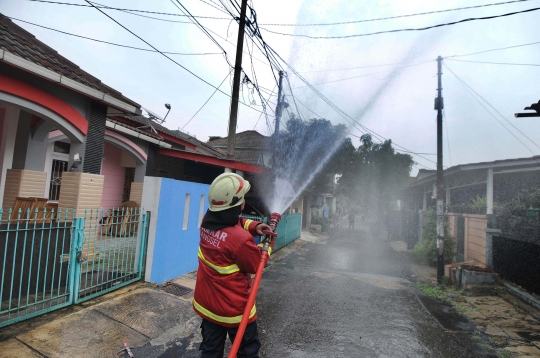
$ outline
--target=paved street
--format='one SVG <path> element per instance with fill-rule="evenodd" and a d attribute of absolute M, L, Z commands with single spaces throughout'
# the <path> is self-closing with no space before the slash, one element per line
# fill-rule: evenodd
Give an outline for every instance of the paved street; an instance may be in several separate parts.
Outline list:
<path fill-rule="evenodd" d="M 263 358 L 344 357 L 445 357 L 497 357 L 495 350 L 484 350 L 481 346 L 489 348 L 487 336 L 476 333 L 477 326 L 449 308 L 420 293 L 416 286 L 416 275 L 428 276 L 408 260 L 410 252 L 397 252 L 400 242 L 388 243 L 383 236 L 364 227 L 351 232 L 344 229 L 330 232 L 328 237 L 302 232 L 302 238 L 276 253 L 264 274 L 257 302 Z M 130 343 L 136 358 L 199 357 L 200 319 L 191 308 L 192 295 L 177 297 L 146 284 L 138 283 L 94 300 L 0 330 L 0 357 L 71 357 L 83 354 L 89 357 L 114 357 L 125 341 Z M 504 313 L 521 321 L 528 316 L 512 311 L 512 305 L 480 306 L 471 301 L 470 308 L 479 324 L 495 334 L 497 339 L 516 340 L 513 331 L 493 318 L 491 312 L 502 318 Z M 512 350 L 519 357 L 535 357 L 536 346 L 516 341 Z M 174 279 L 179 284 L 194 288 L 196 272 Z M 492 298 L 474 298 L 483 302 Z"/>
<path fill-rule="evenodd" d="M 343 229 L 330 234 L 328 239 L 306 244 L 274 264 L 264 275 L 258 299 L 259 321 L 263 345 L 262 357 L 483 357 L 496 356 L 493 351 L 483 351 L 479 346 L 479 341 L 473 338 L 474 324 L 455 314 L 446 306 L 438 304 L 419 294 L 406 254 L 396 252 L 375 232 L 368 233 L 366 229 L 358 229 L 353 232 Z"/>

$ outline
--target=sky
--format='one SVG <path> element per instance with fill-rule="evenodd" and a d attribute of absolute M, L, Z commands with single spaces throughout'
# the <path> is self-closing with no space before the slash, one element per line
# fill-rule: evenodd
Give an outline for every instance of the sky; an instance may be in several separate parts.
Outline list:
<path fill-rule="evenodd" d="M 529 0 L 501 5 L 424 15 L 330 26 L 278 26 L 269 24 L 318 24 L 374 19 L 494 3 L 496 0 L 450 0 L 437 2 L 425 0 L 371 0 L 353 1 L 249 0 L 255 10 L 264 40 L 287 64 L 281 63 L 287 72 L 284 90 L 289 107 L 281 121 L 286 121 L 293 112 L 304 119 L 319 117 L 350 126 L 349 132 L 354 145 L 359 146 L 360 124 L 414 154 L 415 165 L 412 176 L 421 168 L 436 169 L 436 113 L 433 102 L 437 94 L 437 56 L 444 57 L 442 81 L 444 102 L 443 165 L 447 167 L 463 164 L 540 155 L 540 118 L 513 118 L 515 113 L 540 100 L 540 10 L 500 18 L 469 22 L 422 31 L 398 32 L 367 36 L 332 39 L 314 39 L 297 36 L 344 36 L 407 28 L 420 28 L 475 17 L 485 17 L 540 7 L 540 0 Z M 165 21 L 147 18 L 116 10 L 102 10 L 108 15 L 161 51 L 187 53 L 191 55 L 169 55 L 169 59 L 158 53 L 125 48 L 74 37 L 14 20 L 19 25 L 83 69 L 144 107 L 164 116 L 167 111 L 164 104 L 169 103 L 173 107 L 164 125 L 172 129 L 180 129 L 205 142 L 209 136 L 227 136 L 228 123 L 232 75 L 234 63 L 238 26 L 223 9 L 219 0 L 182 0 L 181 4 L 210 32 L 214 41 L 186 17 L 145 14 Z M 148 45 L 94 8 L 42 3 L 28 0 L 0 0 L 0 12 L 7 16 L 58 30 L 114 43 L 149 49 Z M 264 54 L 246 36 L 242 67 L 252 81 L 256 78 L 267 106 L 267 117 L 262 113 L 261 99 L 251 84 L 242 85 L 241 100 L 253 108 L 240 104 L 237 132 L 255 129 L 266 136 L 273 133 L 277 89 L 275 77 Z M 172 0 L 101 0 L 100 4 L 114 7 L 180 14 Z M 294 73 L 296 72 L 349 117 L 337 113 Z M 468 55 L 472 53 L 539 42 L 539 44 Z M 78 4 L 89 4 L 81 0 L 58 0 Z M 217 86 L 226 94 L 214 93 Z M 266 30 L 281 32 L 288 35 L 275 34 Z M 222 1 L 232 9 L 231 2 Z"/>

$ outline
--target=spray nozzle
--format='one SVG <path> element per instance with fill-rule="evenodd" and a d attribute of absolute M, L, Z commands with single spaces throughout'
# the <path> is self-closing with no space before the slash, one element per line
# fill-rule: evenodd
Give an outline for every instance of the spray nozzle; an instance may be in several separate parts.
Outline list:
<path fill-rule="evenodd" d="M 271 230 L 267 230 L 263 231 L 264 236 L 265 236 L 264 240 L 267 243 L 273 240 L 277 237 L 276 228 L 278 224 L 281 219 L 281 215 L 279 213 L 273 212 L 275 213 L 271 213 L 270 218 L 269 224 L 268 225 L 270 226 Z"/>
<path fill-rule="evenodd" d="M 281 219 L 281 215 L 279 213 L 275 212 L 272 212 L 270 216 L 270 220 L 269 225 L 272 229 L 272 231 L 275 231 L 278 224 Z"/>

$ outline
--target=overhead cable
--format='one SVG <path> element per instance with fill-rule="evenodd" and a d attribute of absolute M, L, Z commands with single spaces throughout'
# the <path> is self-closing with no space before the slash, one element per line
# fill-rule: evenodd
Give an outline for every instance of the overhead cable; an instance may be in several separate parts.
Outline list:
<path fill-rule="evenodd" d="M 221 93 L 225 95 L 230 98 L 232 98 L 232 96 L 224 92 L 201 77 L 164 53 L 148 42 L 120 23 L 112 17 L 100 9 L 92 5 L 95 8 L 114 22 L 123 28 L 131 34 L 152 48 L 166 58 L 192 75 L 193 76 L 206 84 L 212 87 Z M 257 109 L 250 106 L 240 101 L 239 102 L 255 111 L 262 112 Z M 93 4 L 88 0 L 84 0 L 90 4 Z"/>
<path fill-rule="evenodd" d="M 230 75 L 231 74 L 233 70 L 231 69 L 220 84 L 213 92 L 210 96 L 205 102 L 197 111 L 186 123 L 180 130 L 183 130 L 195 117 L 205 106 L 210 100 L 225 81 Z"/>
<path fill-rule="evenodd" d="M 458 57 L 462 57 L 474 55 L 481 54 L 489 52 L 497 51 L 522 47 L 540 44 L 540 40 L 539 42 L 528 43 L 524 44 L 510 46 L 499 48 L 485 50 L 476 52 L 458 55 L 446 56 L 442 57 L 445 59 L 453 58 Z"/>
<path fill-rule="evenodd" d="M 161 52 L 156 50 L 150 49 L 141 48 L 127 45 L 115 43 L 88 37 L 71 33 L 56 29 L 37 24 L 16 18 L 11 17 L 9 16 L 5 16 L 11 19 L 49 30 L 61 33 L 67 35 L 76 37 L 101 43 L 103 43 L 115 46 L 133 49 L 141 51 L 152 52 Z M 162 51 L 162 53 L 172 55 L 220 55 L 223 53 L 192 53 L 170 52 Z"/>
<path fill-rule="evenodd" d="M 264 28 L 260 28 L 263 30 L 272 33 L 285 36 L 297 37 L 301 37 L 313 39 L 343 39 L 376 35 L 381 34 L 401 32 L 422 31 L 441 27 L 450 26 L 462 23 L 473 21 L 483 20 L 487 20 L 515 15 L 520 14 L 532 12 L 540 10 L 540 7 L 518 11 L 497 15 L 483 17 L 469 18 L 451 22 L 418 28 L 406 28 L 382 31 L 367 33 L 347 35 L 335 36 L 314 36 L 302 34 L 291 34 L 279 32 L 271 30 Z"/>
<path fill-rule="evenodd" d="M 188 17 L 187 15 L 183 15 L 171 13 L 159 12 L 143 10 L 134 9 L 126 8 L 119 8 L 102 5 L 95 6 L 82 4 L 70 3 L 54 1 L 40 0 L 27 0 L 29 1 L 45 3 L 51 4 L 66 5 L 81 7 L 91 7 L 102 8 L 112 10 L 122 11 L 135 12 L 145 13 L 171 16 Z M 196 15 L 197 18 L 214 19 L 225 20 L 229 20 L 228 18 L 216 17 L 204 16 Z"/>
<path fill-rule="evenodd" d="M 339 79 L 335 80 L 311 84 L 311 86 L 315 86 L 344 81 L 349 80 L 370 76 L 379 79 L 373 75 L 378 74 L 390 72 L 396 69 L 397 68 L 402 68 L 415 66 L 432 62 L 436 61 L 434 60 L 430 60 L 428 61 L 427 61 L 411 64 L 410 65 L 398 66 L 391 70 L 386 70 L 375 72 L 360 75 L 356 76 Z M 306 85 L 307 86 L 301 86 L 295 87 L 295 89 L 307 87 L 310 87 Z"/>
<path fill-rule="evenodd" d="M 503 65 L 523 66 L 531 66 L 540 67 L 540 64 L 535 64 L 515 63 L 510 63 L 496 62 L 478 61 L 474 61 L 464 60 L 454 59 L 451 58 L 446 60 L 461 62 L 474 63 L 488 64 Z"/>
<path fill-rule="evenodd" d="M 357 119 L 355 119 L 342 110 L 336 105 L 327 98 L 319 91 L 314 87 L 306 80 L 289 64 L 274 50 L 270 47 L 268 48 L 275 54 L 299 79 L 311 88 L 313 92 L 345 119 L 355 126 L 358 125 L 365 130 L 369 132 L 377 138 L 378 137 L 386 140 L 388 139 L 380 135 L 374 131 L 363 125 L 359 123 Z M 436 164 L 436 162 L 416 153 L 414 154 L 418 156 L 423 159 Z M 394 142 L 393 143 L 394 145 L 406 150 L 408 149 Z"/>
<path fill-rule="evenodd" d="M 492 113 L 487 109 L 484 105 L 476 96 L 480 98 L 488 105 L 516 130 L 520 133 L 532 143 L 540 149 L 540 146 L 537 144 L 530 138 L 509 121 L 498 111 L 484 98 L 482 96 L 466 83 L 458 76 L 443 62 L 444 67 L 448 69 L 456 78 L 471 94 L 476 101 L 504 128 L 517 140 L 534 155 L 536 155 L 528 146 L 511 131 Z"/>
<path fill-rule="evenodd" d="M 464 7 L 441 10 L 431 11 L 412 14 L 401 15 L 379 18 L 358 20 L 346 21 L 342 22 L 324 23 L 302 24 L 288 24 L 266 23 L 261 23 L 260 26 L 278 26 L 297 27 L 320 26 L 324 26 L 345 25 L 357 23 L 373 22 L 378 21 L 387 20 L 410 17 L 433 14 L 449 12 L 463 10 L 479 8 L 486 7 L 503 5 L 515 3 L 520 3 L 525 2 L 531 0 L 515 0 L 511 1 L 508 1 L 496 3 Z"/>

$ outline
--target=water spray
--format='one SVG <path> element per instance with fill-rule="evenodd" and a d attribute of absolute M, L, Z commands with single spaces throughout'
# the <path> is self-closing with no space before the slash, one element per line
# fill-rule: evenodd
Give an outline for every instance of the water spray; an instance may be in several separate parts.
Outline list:
<path fill-rule="evenodd" d="M 238 328 L 236 336 L 228 356 L 228 358 L 235 358 L 244 335 L 251 311 L 254 305 L 256 296 L 258 291 L 264 268 L 269 258 L 270 245 L 277 236 L 276 229 L 278 224 L 281 219 L 281 214 L 274 212 L 270 215 L 270 220 L 269 225 L 271 229 L 263 231 L 264 236 L 262 238 L 261 242 L 263 246 L 261 249 L 261 259 L 258 267 L 255 276 L 245 309 L 243 313 L 242 319 Z"/>

